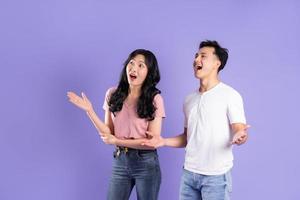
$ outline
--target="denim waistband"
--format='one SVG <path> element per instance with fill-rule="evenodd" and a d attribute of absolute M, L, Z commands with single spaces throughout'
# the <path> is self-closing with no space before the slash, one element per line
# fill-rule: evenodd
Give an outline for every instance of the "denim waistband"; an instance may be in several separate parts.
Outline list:
<path fill-rule="evenodd" d="M 149 152 L 149 153 L 158 151 L 155 149 L 136 149 L 127 147 L 117 146 L 116 145 L 116 150 L 123 152 L 140 152 L 145 153 Z"/>

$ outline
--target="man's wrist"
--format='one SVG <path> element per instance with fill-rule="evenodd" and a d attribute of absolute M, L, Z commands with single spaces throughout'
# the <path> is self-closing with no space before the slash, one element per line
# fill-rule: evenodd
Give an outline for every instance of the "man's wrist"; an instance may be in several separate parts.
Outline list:
<path fill-rule="evenodd" d="M 168 139 L 167 138 L 163 138 L 163 142 L 162 147 L 164 146 L 168 146 Z"/>

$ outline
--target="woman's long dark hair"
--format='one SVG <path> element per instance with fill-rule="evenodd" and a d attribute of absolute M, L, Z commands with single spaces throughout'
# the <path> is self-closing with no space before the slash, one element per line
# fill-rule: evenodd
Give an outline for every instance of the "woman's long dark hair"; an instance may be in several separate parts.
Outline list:
<path fill-rule="evenodd" d="M 144 118 L 150 121 L 154 119 L 154 114 L 156 109 L 153 103 L 154 96 L 161 93 L 159 89 L 156 88 L 157 83 L 160 81 L 160 75 L 157 60 L 155 56 L 151 51 L 143 49 L 137 49 L 131 53 L 127 59 L 124 64 L 123 70 L 122 70 L 119 82 L 117 89 L 112 93 L 109 99 L 108 106 L 109 104 L 109 110 L 115 115 L 116 112 L 121 111 L 123 104 L 129 93 L 129 85 L 126 72 L 126 66 L 135 56 L 139 55 L 143 55 L 145 58 L 145 63 L 148 69 L 147 75 L 142 85 L 141 90 L 141 94 L 138 100 L 137 105 L 137 113 L 140 118 Z"/>

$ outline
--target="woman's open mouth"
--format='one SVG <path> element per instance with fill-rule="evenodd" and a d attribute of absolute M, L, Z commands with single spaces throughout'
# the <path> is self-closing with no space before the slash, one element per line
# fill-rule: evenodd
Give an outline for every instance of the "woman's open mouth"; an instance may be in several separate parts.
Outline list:
<path fill-rule="evenodd" d="M 129 75 L 129 76 L 132 81 L 136 79 L 138 77 L 136 75 L 132 74 Z"/>

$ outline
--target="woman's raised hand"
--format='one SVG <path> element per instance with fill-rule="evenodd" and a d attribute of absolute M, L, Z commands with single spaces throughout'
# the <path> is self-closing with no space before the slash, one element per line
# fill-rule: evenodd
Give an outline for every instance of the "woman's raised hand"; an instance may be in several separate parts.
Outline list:
<path fill-rule="evenodd" d="M 82 109 L 87 112 L 92 111 L 93 109 L 91 102 L 89 100 L 83 92 L 82 91 L 81 96 L 79 96 L 73 92 L 67 92 L 67 95 L 69 99 L 69 101 L 78 107 Z"/>

